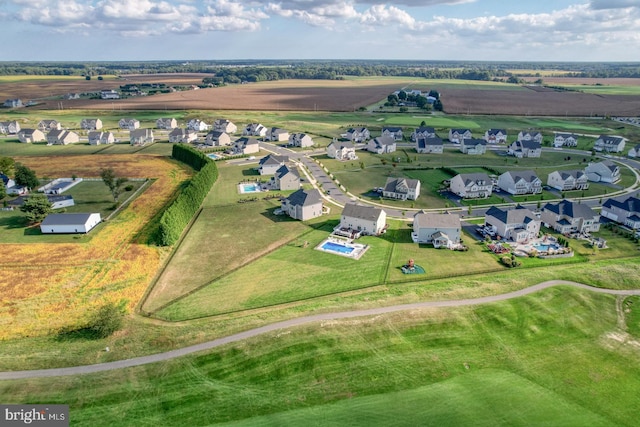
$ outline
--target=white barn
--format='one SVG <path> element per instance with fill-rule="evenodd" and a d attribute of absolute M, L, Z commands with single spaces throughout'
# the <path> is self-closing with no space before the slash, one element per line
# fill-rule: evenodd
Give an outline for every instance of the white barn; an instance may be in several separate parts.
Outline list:
<path fill-rule="evenodd" d="M 69 213 L 67 214 L 50 214 L 40 223 L 41 232 L 45 234 L 50 234 L 54 233 L 58 234 L 63 233 L 87 233 L 101 222 L 101 218 L 100 213 Z"/>

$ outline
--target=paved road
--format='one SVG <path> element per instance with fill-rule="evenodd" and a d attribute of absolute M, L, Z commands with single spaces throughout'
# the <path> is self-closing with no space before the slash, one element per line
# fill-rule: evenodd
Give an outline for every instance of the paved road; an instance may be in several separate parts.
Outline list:
<path fill-rule="evenodd" d="M 4 380 L 51 377 L 93 373 L 131 367 L 165 361 L 198 352 L 208 350 L 231 343 L 237 342 L 264 334 L 309 323 L 366 316 L 370 316 L 409 310 L 439 307 L 455 307 L 484 304 L 507 300 L 530 294 L 551 287 L 559 285 L 567 285 L 589 290 L 594 292 L 615 295 L 640 295 L 640 290 L 613 290 L 597 288 L 578 283 L 558 280 L 544 282 L 521 290 L 503 294 L 470 299 L 435 301 L 431 301 L 359 310 L 311 315 L 275 323 L 199 344 L 171 351 L 129 359 L 99 364 L 62 368 L 24 371 L 0 372 L 0 380 Z"/>

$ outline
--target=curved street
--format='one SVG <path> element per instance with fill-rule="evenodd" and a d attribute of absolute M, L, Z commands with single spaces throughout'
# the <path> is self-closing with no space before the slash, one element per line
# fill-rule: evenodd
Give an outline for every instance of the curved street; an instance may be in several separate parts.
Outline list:
<path fill-rule="evenodd" d="M 9 380 L 64 376 L 94 373 L 149 364 L 169 360 L 202 351 L 208 350 L 271 332 L 315 322 L 327 321 L 377 315 L 402 311 L 442 307 L 457 307 L 484 304 L 507 300 L 527 295 L 553 286 L 566 285 L 588 290 L 599 293 L 625 296 L 640 295 L 640 290 L 614 290 L 598 288 L 579 283 L 557 280 L 552 280 L 519 290 L 503 294 L 469 299 L 453 300 L 430 301 L 358 310 L 311 315 L 287 320 L 252 329 L 225 337 L 186 347 L 162 353 L 117 361 L 99 364 L 60 368 L 22 371 L 0 372 L 0 380 Z"/>

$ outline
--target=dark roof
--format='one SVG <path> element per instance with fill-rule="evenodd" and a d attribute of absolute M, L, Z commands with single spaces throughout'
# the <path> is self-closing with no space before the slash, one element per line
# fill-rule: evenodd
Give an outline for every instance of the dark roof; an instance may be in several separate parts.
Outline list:
<path fill-rule="evenodd" d="M 435 129 L 432 127 L 418 127 L 415 131 L 415 133 L 431 133 L 435 134 Z"/>
<path fill-rule="evenodd" d="M 462 145 L 469 146 L 483 145 L 487 145 L 487 141 L 486 141 L 483 139 L 469 138 L 471 139 L 464 139 L 462 143 Z"/>
<path fill-rule="evenodd" d="M 463 134 L 469 132 L 469 133 L 471 132 L 470 129 L 456 128 L 452 128 L 451 131 L 453 133 Z"/>
<path fill-rule="evenodd" d="M 402 131 L 402 129 L 401 127 L 385 126 L 382 129 L 382 131 L 397 132 Z"/>
<path fill-rule="evenodd" d="M 259 163 L 261 166 L 265 165 L 269 165 L 282 164 L 288 162 L 289 159 L 288 156 L 282 156 L 271 154 L 270 154 L 260 159 Z"/>
<path fill-rule="evenodd" d="M 466 173 L 462 174 L 458 174 L 466 185 L 473 182 L 484 181 L 484 185 L 491 185 L 492 183 L 491 178 L 485 173 Z"/>
<path fill-rule="evenodd" d="M 625 211 L 630 212 L 640 212 L 640 199 L 634 197 L 630 197 L 625 200 L 621 202 L 617 200 L 613 199 L 608 199 L 602 206 L 608 208 L 616 207 Z"/>
<path fill-rule="evenodd" d="M 405 184 L 409 188 L 416 189 L 420 180 L 415 179 L 401 178 L 396 178 L 388 177 L 383 191 L 392 192 L 396 192 L 396 188 L 401 184 Z"/>
<path fill-rule="evenodd" d="M 616 136 L 602 135 L 600 135 L 598 139 L 598 140 L 602 140 L 605 145 L 617 145 L 623 142 L 624 138 Z"/>
<path fill-rule="evenodd" d="M 372 206 L 366 206 L 353 203 L 346 203 L 343 209 L 342 215 L 344 216 L 374 221 L 374 220 L 378 219 L 383 211 L 381 208 L 377 208 Z"/>
<path fill-rule="evenodd" d="M 492 129 L 494 128 L 490 129 L 487 132 L 488 135 L 496 135 L 500 133 L 507 135 L 506 134 L 506 130 L 502 129 Z"/>
<path fill-rule="evenodd" d="M 441 146 L 443 145 L 443 141 L 441 138 L 437 137 L 428 137 L 426 138 L 420 137 L 418 138 L 417 139 L 417 143 L 419 148 L 424 148 L 427 146 Z"/>
<path fill-rule="evenodd" d="M 53 203 L 65 200 L 73 200 L 73 197 L 70 195 L 46 195 L 49 202 Z M 31 196 L 25 194 L 24 196 L 20 196 L 8 202 L 9 205 L 14 206 L 22 206 L 26 200 Z"/>
<path fill-rule="evenodd" d="M 520 140 L 515 142 L 516 146 L 519 146 L 526 149 L 533 150 L 541 148 L 541 144 L 540 143 L 533 140 Z"/>
<path fill-rule="evenodd" d="M 585 175 L 585 172 L 582 170 L 563 170 L 561 171 L 557 171 L 560 175 L 562 179 L 566 179 L 570 177 L 576 178 L 577 179 Z"/>
<path fill-rule="evenodd" d="M 93 213 L 66 213 L 64 214 L 50 214 L 42 221 L 42 225 L 48 226 L 55 225 L 84 225 L 88 220 Z"/>
<path fill-rule="evenodd" d="M 528 182 L 532 182 L 536 179 L 539 179 L 534 171 L 530 170 L 525 170 L 521 171 L 509 171 L 504 173 L 507 174 L 512 177 L 512 178 L 515 183 L 518 179 L 522 179 Z"/>
<path fill-rule="evenodd" d="M 520 205 L 514 207 L 516 208 L 503 210 L 497 207 L 493 206 L 486 212 L 486 216 L 492 216 L 500 221 L 505 224 L 514 224 L 527 223 L 533 220 L 533 212 L 529 209 Z"/>
<path fill-rule="evenodd" d="M 556 204 L 548 203 L 544 206 L 543 210 L 547 210 L 552 212 L 558 215 L 566 216 L 572 218 L 592 218 L 596 216 L 596 214 L 590 207 L 585 204 L 576 203 L 568 200 L 564 200 Z"/>
<path fill-rule="evenodd" d="M 373 139 L 373 141 L 376 145 L 380 146 L 387 145 L 392 145 L 396 144 L 395 140 L 392 137 L 388 136 L 381 136 Z"/>
<path fill-rule="evenodd" d="M 293 174 L 294 175 L 299 178 L 300 176 L 296 168 L 291 168 L 286 165 L 283 165 L 279 168 L 278 168 L 274 175 L 280 178 L 284 176 L 289 173 Z"/>
<path fill-rule="evenodd" d="M 302 206 L 307 206 L 319 203 L 321 203 L 321 196 L 320 192 L 316 189 L 307 190 L 301 189 L 296 191 L 290 195 L 286 198 L 291 205 Z"/>
<path fill-rule="evenodd" d="M 0 178 L 6 186 L 10 178 L 6 175 L 2 173 L 0 173 Z"/>

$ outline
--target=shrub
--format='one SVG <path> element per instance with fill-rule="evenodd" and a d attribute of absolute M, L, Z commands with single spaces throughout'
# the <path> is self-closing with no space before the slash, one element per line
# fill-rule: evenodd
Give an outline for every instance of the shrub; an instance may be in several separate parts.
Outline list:
<path fill-rule="evenodd" d="M 133 190 L 134 186 L 133 188 L 133 185 L 128 185 L 123 189 L 128 192 Z"/>

